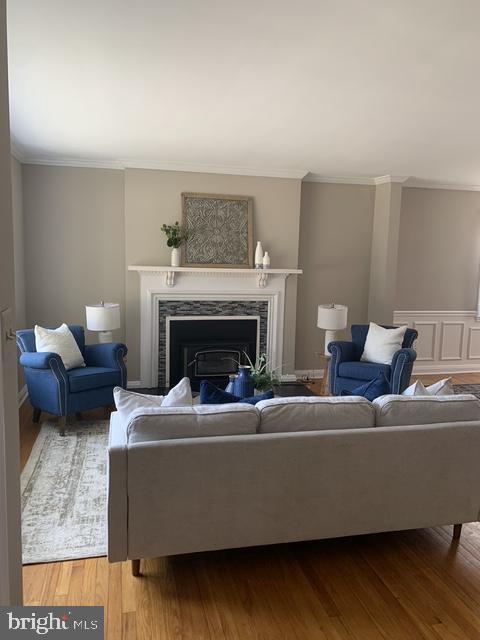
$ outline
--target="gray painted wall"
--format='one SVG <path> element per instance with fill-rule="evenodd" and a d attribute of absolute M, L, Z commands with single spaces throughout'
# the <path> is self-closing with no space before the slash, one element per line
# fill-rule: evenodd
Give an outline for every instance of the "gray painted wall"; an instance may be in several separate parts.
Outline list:
<path fill-rule="evenodd" d="M 403 188 L 399 241 L 396 310 L 472 310 L 476 309 L 480 262 L 480 192 L 437 189 Z"/>
<path fill-rule="evenodd" d="M 125 310 L 124 197 L 124 175 L 122 171 L 98 169 L 23 165 L 26 295 L 26 313 L 28 327 L 37 323 L 46 326 L 57 326 L 63 322 L 85 325 L 85 304 L 104 301 L 120 302 L 122 314 Z M 125 324 L 123 315 L 121 329 L 115 333 L 117 339 L 124 340 Z M 97 336 L 87 331 L 88 342 L 97 342 Z"/>
<path fill-rule="evenodd" d="M 314 183 L 307 182 L 302 185 L 299 264 L 305 274 L 299 278 L 298 291 L 296 348 L 296 368 L 302 370 L 318 369 L 324 366 L 313 352 L 324 350 L 324 332 L 316 327 L 318 304 L 332 302 L 345 304 L 349 307 L 348 323 L 367 321 L 367 313 L 375 190 L 374 186 Z"/>

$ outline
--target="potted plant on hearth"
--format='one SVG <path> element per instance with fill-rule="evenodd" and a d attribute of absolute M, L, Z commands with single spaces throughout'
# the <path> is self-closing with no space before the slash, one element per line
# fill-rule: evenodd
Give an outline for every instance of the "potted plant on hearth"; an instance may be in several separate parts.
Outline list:
<path fill-rule="evenodd" d="M 171 248 L 171 266 L 176 267 L 180 266 L 180 247 L 185 242 L 187 235 L 177 220 L 173 225 L 169 225 L 163 224 L 161 229 L 167 237 L 167 246 Z"/>
<path fill-rule="evenodd" d="M 270 364 L 266 353 L 262 353 L 256 358 L 255 362 L 252 361 L 246 352 L 243 352 L 250 366 L 250 374 L 253 380 L 255 388 L 255 393 L 263 393 L 280 384 L 280 377 L 275 373 L 280 367 L 272 369 L 269 368 Z"/>

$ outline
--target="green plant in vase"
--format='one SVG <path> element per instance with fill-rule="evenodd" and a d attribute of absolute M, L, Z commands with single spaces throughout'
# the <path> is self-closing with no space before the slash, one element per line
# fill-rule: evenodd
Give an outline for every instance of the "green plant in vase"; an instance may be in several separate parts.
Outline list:
<path fill-rule="evenodd" d="M 270 368 L 271 361 L 269 361 L 266 353 L 263 353 L 258 356 L 254 362 L 251 359 L 245 351 L 244 353 L 245 357 L 250 367 L 250 373 L 255 385 L 255 389 L 260 392 L 264 392 L 280 384 L 280 378 L 276 372 L 281 367 Z"/>
<path fill-rule="evenodd" d="M 171 256 L 171 266 L 177 267 L 180 266 L 180 247 L 185 242 L 187 235 L 180 225 L 177 220 L 173 225 L 169 225 L 163 224 L 161 228 L 162 232 L 167 236 L 167 246 L 172 249 Z"/>

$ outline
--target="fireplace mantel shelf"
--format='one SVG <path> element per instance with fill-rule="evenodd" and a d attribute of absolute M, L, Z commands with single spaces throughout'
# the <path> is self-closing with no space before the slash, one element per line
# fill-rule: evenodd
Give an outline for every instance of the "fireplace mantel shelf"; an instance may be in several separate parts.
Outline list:
<path fill-rule="evenodd" d="M 304 272 L 300 269 L 269 269 L 235 268 L 188 267 L 156 266 L 143 266 L 132 265 L 128 266 L 128 271 L 136 271 L 140 273 L 146 273 L 151 275 L 156 273 L 164 275 L 166 286 L 171 287 L 175 286 L 175 274 L 183 274 L 213 276 L 225 275 L 228 276 L 246 277 L 253 276 L 257 278 L 257 287 L 264 288 L 267 284 L 269 276 L 280 276 L 285 278 L 291 275 L 300 275 Z"/>

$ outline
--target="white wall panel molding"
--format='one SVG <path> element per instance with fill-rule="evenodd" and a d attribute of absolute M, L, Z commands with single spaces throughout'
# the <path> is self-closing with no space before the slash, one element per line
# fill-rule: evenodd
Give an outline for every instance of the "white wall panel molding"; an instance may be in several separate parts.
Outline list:
<path fill-rule="evenodd" d="M 399 325 L 404 324 L 417 330 L 419 335 L 414 347 L 417 352 L 417 358 L 414 368 L 414 373 L 440 373 L 473 372 L 480 371 L 480 324 L 476 319 L 476 311 L 443 311 L 409 310 L 409 311 L 394 311 L 394 323 Z"/>

